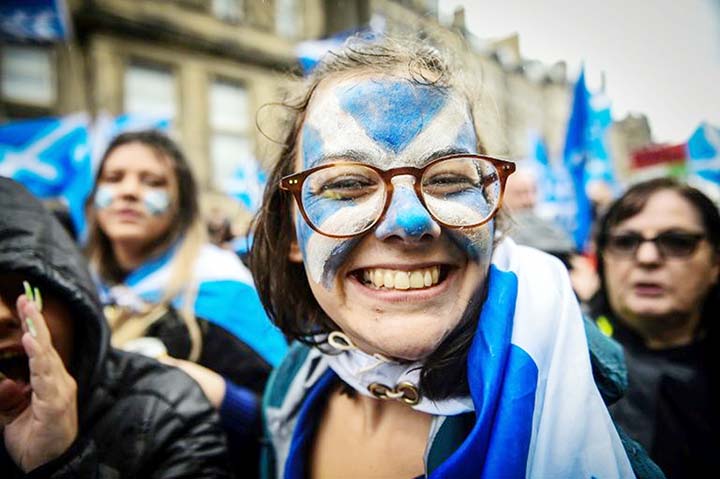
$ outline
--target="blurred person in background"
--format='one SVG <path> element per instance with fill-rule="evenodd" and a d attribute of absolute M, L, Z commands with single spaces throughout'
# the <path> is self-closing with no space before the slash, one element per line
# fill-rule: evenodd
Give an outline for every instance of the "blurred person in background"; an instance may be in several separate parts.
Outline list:
<path fill-rule="evenodd" d="M 143 356 L 118 350 L 110 346 L 110 333 L 83 257 L 64 229 L 24 187 L 7 178 L 0 178 L 0 430 L 0 475 L 5 479 L 25 477 L 52 478 L 71 477 L 94 478 L 229 478 L 225 438 L 216 413 L 199 388 L 186 374 Z M 30 292 L 23 286 L 27 280 Z"/>
<path fill-rule="evenodd" d="M 153 356 L 167 355 L 174 364 L 182 367 L 199 382 L 213 404 L 220 409 L 229 402 L 245 407 L 250 417 L 257 417 L 258 402 L 256 396 L 262 392 L 272 366 L 277 364 L 285 353 L 286 345 L 281 333 L 269 321 L 259 301 L 249 272 L 234 253 L 208 243 L 206 231 L 199 212 L 197 188 L 188 163 L 179 147 L 165 134 L 155 131 L 123 133 L 111 142 L 100 164 L 96 182 L 87 202 L 89 233 L 87 252 L 112 331 L 112 344 L 126 349 L 137 350 Z M 234 459 L 246 457 L 254 464 L 256 455 L 253 451 L 256 443 L 241 446 Z M 241 430 L 255 436 L 259 431 L 259 420 L 249 425 L 240 423 Z M 223 415 L 224 425 L 233 429 L 232 415 Z"/>
<path fill-rule="evenodd" d="M 509 212 L 512 220 L 508 233 L 518 244 L 529 246 L 542 250 L 560 259 L 569 271 L 571 281 L 574 291 L 583 305 L 594 295 L 599 286 L 599 280 L 592 260 L 588 257 L 577 253 L 574 243 L 570 235 L 559 226 L 551 221 L 540 217 L 536 211 L 538 193 L 536 172 L 533 168 L 525 166 L 521 163 L 514 174 L 508 178 L 506 190 L 503 200 L 503 205 Z"/>
<path fill-rule="evenodd" d="M 698 190 L 671 179 L 662 178 L 634 185 L 611 206 L 599 224 L 597 239 L 599 270 L 602 287 L 591 306 L 596 321 L 601 328 L 624 346 L 630 386 L 626 395 L 611 408 L 612 415 L 631 437 L 639 441 L 670 478 L 701 477 L 720 468 L 720 398 L 718 394 L 720 339 L 720 288 L 718 281 L 720 266 L 720 218 L 716 205 Z"/>

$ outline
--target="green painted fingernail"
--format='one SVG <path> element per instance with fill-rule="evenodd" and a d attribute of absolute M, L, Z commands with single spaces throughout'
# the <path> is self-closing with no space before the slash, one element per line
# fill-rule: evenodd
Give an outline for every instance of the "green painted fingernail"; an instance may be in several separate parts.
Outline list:
<path fill-rule="evenodd" d="M 32 318 L 28 317 L 26 317 L 26 321 L 28 329 L 28 330 L 33 338 L 37 337 L 37 331 L 33 322 Z"/>
<path fill-rule="evenodd" d="M 25 292 L 26 297 L 30 300 L 33 301 L 33 294 L 32 289 L 30 285 L 27 281 L 23 281 L 23 284 Z"/>
<path fill-rule="evenodd" d="M 36 286 L 34 289 L 34 297 L 36 305 L 38 312 L 42 312 L 43 307 L 43 303 L 42 298 L 40 291 Z"/>

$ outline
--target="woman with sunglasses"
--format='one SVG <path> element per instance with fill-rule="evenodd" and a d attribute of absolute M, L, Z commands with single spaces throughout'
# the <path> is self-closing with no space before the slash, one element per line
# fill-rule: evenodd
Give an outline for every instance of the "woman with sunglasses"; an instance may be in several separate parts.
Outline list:
<path fill-rule="evenodd" d="M 469 62 L 454 63 L 451 56 L 427 45 L 384 38 L 354 38 L 325 58 L 303 82 L 297 97 L 289 99 L 282 151 L 271 174 L 257 221 L 250 263 L 262 301 L 280 330 L 296 341 L 267 384 L 263 407 L 266 438 L 261 468 L 266 477 L 634 477 L 631 464 L 593 379 L 581 314 L 562 263 L 536 250 L 518 246 L 503 235 L 502 193 L 506 179 L 514 170 L 514 164 L 487 155 L 493 139 L 491 102 L 479 99 L 481 88 Z"/>
<path fill-rule="evenodd" d="M 714 203 L 695 188 L 664 178 L 636 184 L 611 206 L 601 221 L 597 241 L 602 289 L 593 302 L 594 315 L 600 327 L 624 345 L 629 377 L 629 389 L 625 396 L 610 408 L 613 416 L 629 435 L 640 442 L 669 477 L 702 477 L 703 472 L 720 468 L 720 425 L 718 421 L 718 370 L 720 295 L 718 280 L 720 268 L 720 216 Z"/>

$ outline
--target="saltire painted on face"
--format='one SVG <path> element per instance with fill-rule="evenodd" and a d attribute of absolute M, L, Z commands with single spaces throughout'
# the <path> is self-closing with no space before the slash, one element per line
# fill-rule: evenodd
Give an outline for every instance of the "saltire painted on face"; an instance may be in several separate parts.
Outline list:
<path fill-rule="evenodd" d="M 364 129 L 369 137 L 389 151 L 397 154 L 412 142 L 432 121 L 448 100 L 448 91 L 442 87 L 415 84 L 408 80 L 397 80 L 395 81 L 369 81 L 350 87 L 339 93 L 341 107 L 353 117 Z"/>
<path fill-rule="evenodd" d="M 381 239 L 396 235 L 404 239 L 409 238 L 419 238 L 426 234 L 438 236 L 440 232 L 440 227 L 421 203 L 412 185 L 395 183 L 392 202 L 385 216 L 375 230 L 375 235 Z"/>
<path fill-rule="evenodd" d="M 170 199 L 168 191 L 164 189 L 152 189 L 141 194 L 142 203 L 149 213 L 154 216 L 159 216 L 166 212 L 170 205 Z M 109 207 L 115 199 L 117 195 L 114 187 L 107 185 L 102 185 L 97 188 L 93 202 L 96 208 L 101 209 L 105 209 Z"/>

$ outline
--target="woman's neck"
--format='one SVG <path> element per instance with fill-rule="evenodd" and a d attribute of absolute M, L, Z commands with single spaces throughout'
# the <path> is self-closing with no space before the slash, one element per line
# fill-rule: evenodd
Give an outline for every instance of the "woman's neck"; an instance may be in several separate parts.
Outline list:
<path fill-rule="evenodd" d="M 141 265 L 148 258 L 148 250 L 136 242 L 114 242 L 112 245 L 113 254 L 118 265 L 122 271 L 131 272 Z"/>

